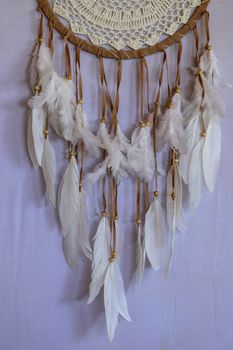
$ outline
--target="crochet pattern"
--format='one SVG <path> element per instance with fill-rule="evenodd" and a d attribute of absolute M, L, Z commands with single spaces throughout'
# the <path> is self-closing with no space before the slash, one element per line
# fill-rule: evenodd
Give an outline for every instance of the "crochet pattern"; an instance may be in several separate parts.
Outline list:
<path fill-rule="evenodd" d="M 130 0 L 126 1 L 118 0 L 54 0 L 54 12 L 63 17 L 68 21 L 73 32 L 77 34 L 86 35 L 92 43 L 100 46 L 109 45 L 119 50 L 128 47 L 135 49 L 139 49 L 144 45 L 153 46 L 158 42 L 163 34 L 168 35 L 173 35 L 181 25 L 187 23 L 194 8 L 200 5 L 201 0 Z"/>

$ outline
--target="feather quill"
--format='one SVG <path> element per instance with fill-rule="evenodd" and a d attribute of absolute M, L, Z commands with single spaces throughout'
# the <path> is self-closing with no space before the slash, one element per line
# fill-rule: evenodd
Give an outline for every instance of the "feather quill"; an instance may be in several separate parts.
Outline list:
<path fill-rule="evenodd" d="M 136 276 L 136 280 L 138 284 L 141 282 L 144 270 L 145 264 L 145 256 L 146 258 L 145 249 L 145 235 L 141 225 L 142 224 L 138 224 L 137 243 L 136 251 L 137 255 L 137 263 Z"/>
<path fill-rule="evenodd" d="M 42 171 L 43 173 L 46 186 L 46 190 L 48 197 L 50 201 L 53 205 L 55 208 L 56 204 L 55 186 L 56 168 L 55 154 L 52 146 L 49 140 L 48 135 L 44 140 L 43 150 L 41 163 Z"/>

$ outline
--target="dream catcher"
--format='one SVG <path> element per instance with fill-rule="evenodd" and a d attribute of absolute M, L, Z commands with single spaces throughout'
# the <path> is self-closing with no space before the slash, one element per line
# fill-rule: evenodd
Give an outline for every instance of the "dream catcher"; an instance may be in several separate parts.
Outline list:
<path fill-rule="evenodd" d="M 66 260 L 72 268 L 76 268 L 81 254 L 85 255 L 92 263 L 89 303 L 91 303 L 103 288 L 107 327 L 109 338 L 113 339 L 119 315 L 130 322 L 120 265 L 120 258 L 122 247 L 122 236 L 118 211 L 119 188 L 124 178 L 130 176 L 136 184 L 136 232 L 137 282 L 141 281 L 146 259 L 155 271 L 162 270 L 168 273 L 172 259 L 176 231 L 185 231 L 183 200 L 184 189 L 188 188 L 190 208 L 197 207 L 205 188 L 213 192 L 219 163 L 221 144 L 221 133 L 220 122 L 225 110 L 217 90 L 221 80 L 214 51 L 210 43 L 208 1 L 192 0 L 135 0 L 127 1 L 97 0 L 55 0 L 52 5 L 46 0 L 38 0 L 40 19 L 37 43 L 33 55 L 31 73 L 31 84 L 34 95 L 29 101 L 30 113 L 28 121 L 28 149 L 34 168 L 41 168 L 46 186 L 47 195 L 51 203 L 57 210 L 63 238 L 63 249 Z M 129 139 L 123 134 L 118 113 L 120 102 L 120 90 L 122 75 L 122 64 L 124 60 L 134 60 L 139 73 L 140 110 L 138 123 Z M 95 82 L 101 89 L 101 114 L 98 131 L 90 129 L 83 99 L 81 53 L 82 49 L 94 55 L 99 62 L 99 81 Z M 194 64 L 191 70 L 193 91 L 189 103 L 185 100 L 181 85 L 182 42 L 189 31 L 193 31 Z M 96 185 L 102 191 L 101 216 L 92 246 L 89 240 L 89 227 L 86 204 L 86 189 Z M 55 188 L 56 178 L 56 157 L 50 138 L 51 130 L 61 137 L 67 145 L 67 166 L 58 188 Z M 54 29 L 58 31 L 64 41 L 64 57 L 66 68 L 66 76 L 60 76 L 54 67 L 53 58 L 55 51 Z M 155 87 L 156 95 L 152 102 L 149 91 L 151 84 L 147 56 L 158 52 L 159 75 Z M 110 93 L 105 68 L 105 59 L 111 59 L 117 67 L 114 94 Z M 167 149 L 167 170 L 161 172 L 157 155 Z M 97 162 L 91 173 L 84 173 L 84 160 L 91 157 Z M 159 174 L 166 184 L 166 198 L 162 198 L 158 178 Z M 168 59 L 176 63 L 176 73 L 171 81 Z M 176 50 L 176 57 L 168 57 L 167 48 L 173 44 Z M 44 37 L 43 17 L 47 18 L 49 34 Z M 205 26 L 205 37 L 201 39 L 199 21 Z M 70 46 L 75 45 L 75 58 L 71 56 Z M 64 25 L 64 18 L 70 23 L 69 28 Z M 81 34 L 86 40 L 76 35 Z M 70 63 L 75 61 L 75 67 Z"/>

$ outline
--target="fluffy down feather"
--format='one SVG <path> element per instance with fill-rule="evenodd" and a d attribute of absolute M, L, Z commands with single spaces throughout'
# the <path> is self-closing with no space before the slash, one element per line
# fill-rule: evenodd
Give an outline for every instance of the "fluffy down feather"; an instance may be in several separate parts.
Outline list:
<path fill-rule="evenodd" d="M 105 124 L 101 123 L 98 133 L 102 147 L 106 152 L 107 154 L 103 162 L 100 163 L 95 169 L 93 173 L 88 174 L 87 179 L 87 183 L 92 185 L 100 179 L 107 171 L 111 171 L 112 175 L 118 183 L 121 181 L 122 177 L 128 177 L 128 172 L 132 170 L 129 165 L 126 157 L 124 153 L 125 147 L 125 142 L 123 145 L 122 136 L 117 135 L 112 139 L 107 132 Z"/>
<path fill-rule="evenodd" d="M 86 114 L 83 108 L 82 104 L 78 104 L 76 108 L 75 117 L 72 140 L 74 143 L 78 143 L 81 139 L 82 141 L 85 149 L 88 153 L 93 154 L 96 156 L 99 156 L 99 152 L 100 142 L 97 136 L 94 135 L 91 131 L 88 124 L 88 119 Z"/>
<path fill-rule="evenodd" d="M 162 117 L 159 122 L 157 133 L 157 150 L 160 151 L 167 144 L 172 147 L 178 150 L 182 154 L 187 153 L 187 141 L 183 125 L 183 119 L 180 108 L 181 108 L 180 94 L 175 93 L 172 99 L 171 106 L 167 109 Z"/>
<path fill-rule="evenodd" d="M 139 178 L 148 182 L 151 181 L 155 171 L 154 160 L 154 155 L 151 136 L 150 128 L 149 124 L 141 127 L 137 127 L 134 131 L 132 135 L 131 141 L 132 145 L 128 150 L 128 161 L 130 166 Z"/>

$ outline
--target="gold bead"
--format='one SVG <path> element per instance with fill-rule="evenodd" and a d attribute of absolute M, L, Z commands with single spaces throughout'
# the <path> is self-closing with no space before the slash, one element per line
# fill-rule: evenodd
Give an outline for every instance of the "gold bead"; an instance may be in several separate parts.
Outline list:
<path fill-rule="evenodd" d="M 170 101 L 168 104 L 168 109 L 171 109 L 172 107 L 172 103 Z"/>
<path fill-rule="evenodd" d="M 100 121 L 102 124 L 106 124 L 106 118 L 101 118 L 101 121 Z"/>
<path fill-rule="evenodd" d="M 214 48 L 209 44 L 206 45 L 206 50 L 209 51 L 210 51 Z"/>
<path fill-rule="evenodd" d="M 83 102 L 83 100 L 82 98 L 79 102 L 79 104 L 81 104 L 82 106 Z"/>
<path fill-rule="evenodd" d="M 154 192 L 154 197 L 157 198 L 159 197 L 159 192 L 157 191 Z"/>
<path fill-rule="evenodd" d="M 146 124 L 146 126 L 150 127 L 151 126 L 151 122 L 149 121 L 147 121 Z"/>
<path fill-rule="evenodd" d="M 115 258 L 116 258 L 117 254 L 116 251 L 113 251 L 112 253 L 112 257 Z"/>
<path fill-rule="evenodd" d="M 69 74 L 67 77 L 68 80 L 72 80 L 72 75 Z"/>
<path fill-rule="evenodd" d="M 71 158 L 76 156 L 76 153 L 71 151 L 69 153 L 69 160 L 71 160 Z"/>
<path fill-rule="evenodd" d="M 147 125 L 143 122 L 140 122 L 139 127 L 142 128 L 146 126 Z"/>
<path fill-rule="evenodd" d="M 107 216 L 107 212 L 105 211 L 104 210 L 101 214 L 103 218 L 106 218 Z"/>
<path fill-rule="evenodd" d="M 42 38 L 38 38 L 38 43 L 42 43 L 43 42 L 43 38 L 41 37 Z"/>
<path fill-rule="evenodd" d="M 109 260 L 111 263 L 115 261 L 115 260 L 116 259 L 111 256 L 109 259 Z"/>
<path fill-rule="evenodd" d="M 159 107 L 160 105 L 159 101 L 158 103 L 157 101 L 155 104 L 156 107 Z"/>
<path fill-rule="evenodd" d="M 49 131 L 50 130 L 46 129 L 45 128 L 44 133 L 45 136 L 49 135 Z"/>
<path fill-rule="evenodd" d="M 174 192 L 172 192 L 171 196 L 174 201 L 176 197 L 176 193 Z"/>
<path fill-rule="evenodd" d="M 136 222 L 137 225 L 140 225 L 141 224 L 141 220 L 139 219 L 137 219 Z"/>
<path fill-rule="evenodd" d="M 175 164 L 179 164 L 179 159 L 177 157 L 175 160 Z"/>
<path fill-rule="evenodd" d="M 206 136 L 206 132 L 204 130 L 201 134 L 201 137 L 205 138 Z"/>
<path fill-rule="evenodd" d="M 174 92 L 176 93 L 180 93 L 181 91 L 181 89 L 177 86 L 176 88 L 175 86 Z"/>
<path fill-rule="evenodd" d="M 35 92 L 38 93 L 40 92 L 41 88 L 39 85 L 35 85 L 34 88 Z"/>

